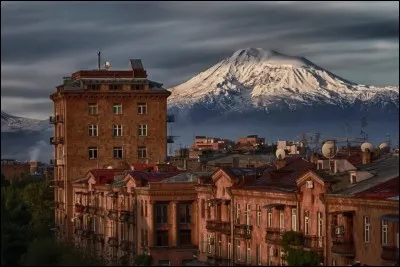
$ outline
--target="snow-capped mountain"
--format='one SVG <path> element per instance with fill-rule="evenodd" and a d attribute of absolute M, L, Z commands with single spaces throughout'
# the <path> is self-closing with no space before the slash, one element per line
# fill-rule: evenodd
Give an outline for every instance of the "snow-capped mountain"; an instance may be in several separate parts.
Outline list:
<path fill-rule="evenodd" d="M 49 128 L 49 124 L 48 120 L 41 120 L 31 119 L 20 117 L 15 116 L 8 114 L 5 112 L 1 111 L 1 132 L 5 132 L 26 131 L 40 131 L 45 130 Z"/>
<path fill-rule="evenodd" d="M 184 113 L 193 108 L 199 108 L 224 114 L 233 112 L 240 113 L 257 110 L 261 110 L 267 113 L 274 109 L 294 110 L 310 106 L 324 106 L 328 105 L 338 107 L 342 109 L 353 107 L 363 110 L 373 108 L 385 109 L 392 107 L 399 107 L 399 86 L 377 87 L 358 84 L 344 79 L 322 68 L 302 57 L 287 56 L 272 50 L 265 50 L 258 48 L 249 48 L 236 51 L 232 56 L 223 60 L 212 67 L 180 85 L 170 89 L 172 93 L 168 100 L 169 108 L 178 113 Z"/>

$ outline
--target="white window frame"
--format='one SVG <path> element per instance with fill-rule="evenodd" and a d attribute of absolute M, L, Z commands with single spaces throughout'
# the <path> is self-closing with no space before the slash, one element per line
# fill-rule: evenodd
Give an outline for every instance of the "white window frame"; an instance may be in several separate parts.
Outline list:
<path fill-rule="evenodd" d="M 147 158 L 147 147 L 143 146 L 140 146 L 140 148 L 139 146 L 137 150 L 138 154 L 138 158 L 143 159 Z"/>
<path fill-rule="evenodd" d="M 123 147 L 113 147 L 113 158 L 116 159 L 121 159 L 125 156 L 124 155 Z M 121 156 L 122 157 L 115 157 L 115 151 L 122 151 Z"/>
<path fill-rule="evenodd" d="M 123 126 L 121 125 L 113 125 L 113 136 L 115 137 L 119 137 L 123 136 Z"/>
<path fill-rule="evenodd" d="M 148 134 L 148 129 L 147 124 L 139 124 L 138 127 L 138 136 L 147 136 Z"/>
<path fill-rule="evenodd" d="M 387 245 L 388 243 L 388 222 L 389 221 L 385 220 L 380 221 L 382 222 L 382 237 L 381 239 L 382 245 Z"/>
<path fill-rule="evenodd" d="M 88 114 L 91 115 L 98 115 L 98 104 L 96 103 L 89 103 L 88 106 Z"/>
<path fill-rule="evenodd" d="M 88 125 L 88 133 L 89 137 L 97 137 L 98 135 L 98 125 L 96 124 L 92 124 Z"/>
<path fill-rule="evenodd" d="M 262 249 L 261 245 L 262 246 L 261 244 L 257 244 L 257 265 L 260 265 L 258 266 L 262 265 L 262 257 L 261 259 L 262 255 Z"/>
<path fill-rule="evenodd" d="M 261 206 L 259 205 L 256 206 L 257 212 L 257 226 L 260 227 L 261 223 L 261 217 L 262 215 L 261 210 Z"/>
<path fill-rule="evenodd" d="M 309 235 L 310 233 L 310 228 L 309 219 L 309 215 L 305 215 L 304 218 L 304 233 L 305 235 Z"/>
<path fill-rule="evenodd" d="M 116 115 L 118 115 L 122 114 L 122 103 L 114 103 L 113 106 L 113 113 Z"/>
<path fill-rule="evenodd" d="M 240 263 L 241 259 L 241 250 L 240 241 L 237 241 L 237 243 L 238 243 L 236 247 L 236 251 L 237 261 L 239 261 Z"/>
<path fill-rule="evenodd" d="M 267 227 L 272 227 L 272 212 L 273 211 L 269 210 L 267 212 Z"/>
<path fill-rule="evenodd" d="M 98 157 L 98 147 L 89 147 L 88 150 L 88 158 L 91 159 L 97 159 Z M 96 151 L 96 155 L 95 157 L 91 157 L 90 154 L 91 152 L 93 155 L 94 151 Z"/>
<path fill-rule="evenodd" d="M 251 206 L 250 204 L 246 204 L 246 225 L 250 225 L 250 218 Z"/>
<path fill-rule="evenodd" d="M 370 241 L 370 218 L 368 216 L 364 216 L 364 243 L 369 243 Z"/>
<path fill-rule="evenodd" d="M 284 215 L 284 211 L 282 210 L 280 210 L 279 215 L 279 227 L 282 232 L 285 228 Z"/>
<path fill-rule="evenodd" d="M 251 246 L 250 242 L 247 242 L 246 257 L 246 261 L 247 265 L 251 265 Z"/>
<path fill-rule="evenodd" d="M 291 221 L 291 227 L 292 231 L 297 231 L 297 209 L 295 208 L 293 208 L 291 214 L 292 212 Z"/>
<path fill-rule="evenodd" d="M 137 107 L 137 111 L 139 115 L 143 115 L 147 114 L 147 103 L 138 103 Z"/>

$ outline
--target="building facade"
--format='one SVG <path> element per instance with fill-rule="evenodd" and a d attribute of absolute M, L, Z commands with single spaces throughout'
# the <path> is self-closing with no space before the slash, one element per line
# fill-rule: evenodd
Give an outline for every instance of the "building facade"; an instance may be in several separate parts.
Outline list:
<path fill-rule="evenodd" d="M 64 81 L 50 97 L 54 104 L 54 116 L 50 117 L 50 122 L 54 124 L 54 136 L 49 140 L 54 147 L 54 158 L 51 162 L 55 165 L 55 198 L 61 208 L 56 209 L 56 224 L 60 226 L 63 221 L 66 235 L 70 240 L 73 229 L 70 222 L 73 217 L 73 198 L 71 182 L 85 176 L 90 170 L 111 167 L 109 168 L 123 169 L 133 162 L 163 162 L 167 154 L 167 98 L 170 94 L 161 84 L 148 80 L 147 75 L 140 60 L 131 60 L 131 70 L 125 71 L 114 71 L 101 69 L 75 72 L 69 77 L 65 77 Z"/>

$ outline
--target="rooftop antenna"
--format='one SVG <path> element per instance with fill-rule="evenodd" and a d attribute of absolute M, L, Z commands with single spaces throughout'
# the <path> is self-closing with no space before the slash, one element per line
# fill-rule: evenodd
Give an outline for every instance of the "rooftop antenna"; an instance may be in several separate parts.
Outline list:
<path fill-rule="evenodd" d="M 101 64 L 100 66 L 101 62 L 100 64 L 101 60 L 101 52 L 98 50 L 97 54 L 98 58 L 98 69 L 100 72 Z"/>

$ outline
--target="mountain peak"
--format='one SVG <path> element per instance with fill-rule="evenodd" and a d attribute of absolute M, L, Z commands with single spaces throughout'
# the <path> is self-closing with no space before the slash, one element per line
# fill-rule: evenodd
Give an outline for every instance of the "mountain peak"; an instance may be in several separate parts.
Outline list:
<path fill-rule="evenodd" d="M 291 56 L 283 54 L 275 50 L 265 50 L 261 48 L 246 48 L 235 51 L 231 57 L 227 59 L 228 62 L 235 65 L 240 64 L 265 64 L 284 67 L 301 68 L 308 68 L 317 69 L 321 70 L 322 68 L 311 62 L 303 57 Z"/>

